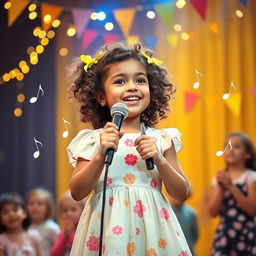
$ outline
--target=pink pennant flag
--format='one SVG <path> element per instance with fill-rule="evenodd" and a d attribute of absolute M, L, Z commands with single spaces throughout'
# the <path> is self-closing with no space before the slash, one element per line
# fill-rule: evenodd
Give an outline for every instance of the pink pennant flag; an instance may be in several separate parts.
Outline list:
<path fill-rule="evenodd" d="M 77 29 L 77 36 L 80 37 L 81 37 L 82 33 L 84 29 L 88 23 L 90 19 L 90 16 L 92 12 L 91 10 L 87 10 L 75 8 L 76 9 L 72 9 L 72 14 L 75 25 Z"/>
<path fill-rule="evenodd" d="M 117 34 L 105 34 L 104 37 L 104 43 L 106 44 L 113 43 L 117 41 L 118 41 L 119 37 Z"/>
<path fill-rule="evenodd" d="M 200 15 L 201 16 L 204 21 L 206 17 L 205 18 L 206 14 L 207 6 L 207 0 L 189 0 L 190 2 Z"/>
<path fill-rule="evenodd" d="M 184 101 L 185 99 L 185 110 L 184 108 L 185 113 L 187 113 L 193 108 L 197 101 L 199 97 L 199 95 L 193 92 L 187 92 L 189 91 L 185 92 L 184 97 L 185 97 Z"/>
<path fill-rule="evenodd" d="M 254 86 L 250 88 L 250 92 L 255 96 L 256 96 L 256 86 Z"/>
<path fill-rule="evenodd" d="M 82 45 L 82 49 L 86 49 L 92 42 L 96 37 L 98 34 L 98 32 L 94 30 L 88 29 L 86 29 L 83 33 Z"/>

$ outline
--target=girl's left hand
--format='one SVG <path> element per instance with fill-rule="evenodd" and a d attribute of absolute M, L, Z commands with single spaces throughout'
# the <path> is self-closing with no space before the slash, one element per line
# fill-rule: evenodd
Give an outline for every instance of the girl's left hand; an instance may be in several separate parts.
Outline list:
<path fill-rule="evenodd" d="M 140 155 L 143 160 L 145 160 L 149 158 L 152 158 L 155 164 L 158 164 L 163 158 L 163 157 L 158 150 L 155 140 L 155 139 L 149 136 L 145 135 L 140 135 L 135 141 L 135 145 L 136 149 Z"/>
<path fill-rule="evenodd" d="M 226 189 L 229 189 L 232 185 L 232 180 L 230 176 L 227 171 L 219 171 L 217 174 L 217 181 L 221 183 Z"/>

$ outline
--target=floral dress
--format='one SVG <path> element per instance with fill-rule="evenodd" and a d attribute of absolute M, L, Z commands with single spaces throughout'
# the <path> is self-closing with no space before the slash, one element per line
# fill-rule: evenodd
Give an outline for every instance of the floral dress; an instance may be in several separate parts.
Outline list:
<path fill-rule="evenodd" d="M 119 142 L 118 151 L 115 153 L 112 165 L 110 165 L 107 179 L 106 200 L 104 222 L 103 255 L 112 256 L 118 255 L 123 256 L 186 256 L 191 254 L 185 238 L 175 215 L 168 201 L 161 193 L 161 181 L 156 167 L 152 170 L 147 170 L 145 164 L 134 146 L 134 142 L 140 133 L 129 133 L 123 135 Z M 99 249 L 99 240 L 102 200 L 102 193 L 104 169 L 95 188 L 94 193 L 87 201 L 78 225 L 70 256 L 94 256 L 98 255 Z M 99 134 L 100 130 L 86 130 L 79 131 L 77 136 L 73 139 L 67 149 L 70 162 L 74 167 L 79 157 L 89 160 L 92 159 L 97 152 L 99 147 Z M 148 128 L 147 135 L 154 137 L 161 153 L 172 146 L 172 141 L 177 152 L 181 149 L 180 134 L 177 129 L 172 128 L 159 130 Z"/>
<path fill-rule="evenodd" d="M 237 203 L 231 194 L 227 189 L 224 193 L 224 198 L 222 206 L 220 222 L 216 231 L 214 242 L 211 255 L 214 256 L 256 256 L 256 225 L 253 217 L 249 215 L 243 210 L 239 207 Z M 251 170 L 246 170 L 242 176 L 233 182 L 240 191 L 246 196 L 248 191 L 247 190 L 247 185 L 251 182 L 256 181 L 256 173 Z M 217 180 L 214 180 L 215 185 Z"/>

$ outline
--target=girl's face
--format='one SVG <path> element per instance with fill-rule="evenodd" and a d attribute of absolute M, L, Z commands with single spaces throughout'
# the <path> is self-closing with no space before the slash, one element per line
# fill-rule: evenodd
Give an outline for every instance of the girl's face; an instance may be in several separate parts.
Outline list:
<path fill-rule="evenodd" d="M 30 216 L 33 223 L 39 223 L 45 221 L 47 213 L 47 207 L 46 200 L 42 197 L 41 196 L 36 194 L 33 194 L 29 196 L 27 204 L 28 211 Z"/>
<path fill-rule="evenodd" d="M 77 202 L 70 198 L 69 200 L 69 198 L 62 201 L 60 207 L 60 216 L 64 221 L 67 220 L 72 221 L 74 225 L 77 225 L 78 222 L 81 214 L 82 213 L 82 209 L 81 205 Z"/>
<path fill-rule="evenodd" d="M 2 225 L 6 227 L 8 231 L 14 231 L 19 229 L 22 228 L 22 223 L 23 221 L 27 216 L 26 212 L 24 211 L 22 207 L 14 203 L 6 203 L 3 208 L 0 214 L 0 221 Z"/>
<path fill-rule="evenodd" d="M 229 145 L 228 147 L 224 154 L 224 157 L 227 164 L 237 164 L 244 163 L 250 158 L 250 154 L 247 151 L 244 143 L 242 139 L 236 136 L 231 136 L 233 137 L 229 137 L 228 140 L 231 140 L 231 144 L 232 146 L 231 151 Z"/>
<path fill-rule="evenodd" d="M 127 105 L 129 112 L 128 118 L 139 118 L 142 112 L 146 109 L 149 104 L 150 100 L 150 92 L 148 80 L 146 70 L 144 66 L 140 62 L 132 58 L 121 62 L 110 64 L 104 83 L 104 94 L 99 97 L 100 104 L 106 104 L 110 109 L 114 104 L 119 102 Z"/>

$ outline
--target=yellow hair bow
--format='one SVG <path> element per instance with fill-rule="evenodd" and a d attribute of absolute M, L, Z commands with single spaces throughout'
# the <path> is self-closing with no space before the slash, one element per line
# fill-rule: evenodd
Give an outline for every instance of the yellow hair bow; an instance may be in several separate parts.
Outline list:
<path fill-rule="evenodd" d="M 145 57 L 146 58 L 148 63 L 157 66 L 161 65 L 163 62 L 160 60 L 153 57 L 148 56 L 145 52 L 146 51 L 140 50 L 141 55 Z"/>
<path fill-rule="evenodd" d="M 81 61 L 83 61 L 86 65 L 84 66 L 84 70 L 87 72 L 88 69 L 94 64 L 98 63 L 98 60 L 102 57 L 103 53 L 103 51 L 100 51 L 96 56 L 95 58 L 91 58 L 91 56 L 89 55 L 81 55 L 80 57 Z"/>

